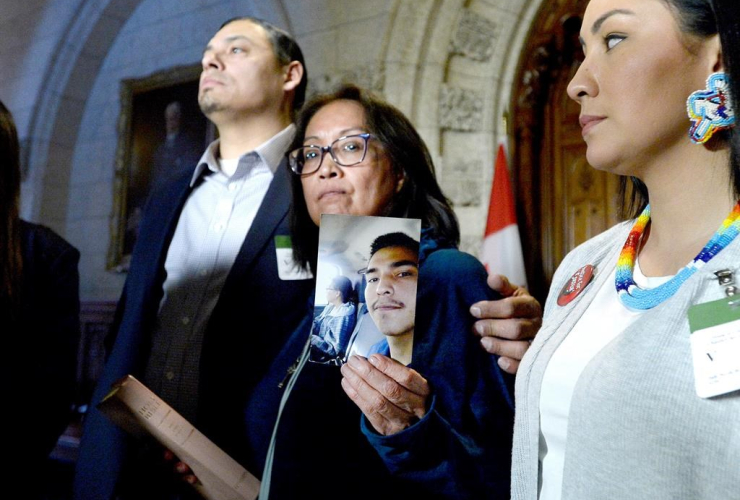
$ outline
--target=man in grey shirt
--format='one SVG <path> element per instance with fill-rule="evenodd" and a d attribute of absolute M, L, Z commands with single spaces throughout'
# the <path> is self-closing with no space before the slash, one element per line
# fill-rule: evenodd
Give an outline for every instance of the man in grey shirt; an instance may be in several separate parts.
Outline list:
<path fill-rule="evenodd" d="M 302 52 L 291 36 L 263 21 L 246 17 L 226 21 L 204 50 L 198 100 L 203 112 L 217 126 L 220 138 L 210 145 L 194 168 L 155 189 L 148 201 L 124 291 L 119 304 L 109 359 L 99 382 L 85 426 L 75 482 L 75 497 L 110 499 L 115 491 L 126 497 L 172 497 L 179 485 L 143 458 L 141 450 L 93 408 L 115 380 L 129 373 L 138 377 L 224 449 L 257 473 L 262 466 L 241 441 L 244 401 L 301 318 L 308 314 L 307 301 L 314 286 L 309 276 L 291 271 L 277 255 L 276 239 L 288 237 L 289 184 L 284 154 L 293 136 L 292 113 L 304 101 L 306 81 Z"/>

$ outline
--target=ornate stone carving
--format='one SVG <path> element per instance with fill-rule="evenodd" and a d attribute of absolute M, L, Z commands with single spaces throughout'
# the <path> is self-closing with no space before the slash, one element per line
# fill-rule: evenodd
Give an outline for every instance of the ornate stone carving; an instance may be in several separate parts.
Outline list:
<path fill-rule="evenodd" d="M 339 73 L 328 73 L 315 76 L 311 75 L 309 79 L 308 93 L 309 97 L 316 95 L 334 91 L 339 85 L 351 83 L 372 91 L 377 94 L 382 95 L 385 83 L 385 67 L 381 64 L 363 66 Z"/>
<path fill-rule="evenodd" d="M 483 93 L 478 91 L 446 86 L 442 86 L 440 94 L 440 126 L 443 130 L 472 131 L 480 129 L 482 123 L 484 102 Z"/>
<path fill-rule="evenodd" d="M 453 54 L 459 54 L 475 61 L 484 62 L 490 60 L 493 54 L 495 43 L 497 30 L 495 24 L 491 21 L 474 12 L 466 9 L 461 15 L 456 32 L 451 41 L 450 52 Z"/>

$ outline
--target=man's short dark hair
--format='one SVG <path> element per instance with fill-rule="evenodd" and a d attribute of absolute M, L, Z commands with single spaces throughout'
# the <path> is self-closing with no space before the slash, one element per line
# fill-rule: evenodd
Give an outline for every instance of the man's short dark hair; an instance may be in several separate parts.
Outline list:
<path fill-rule="evenodd" d="M 262 27 L 266 32 L 271 43 L 275 55 L 278 61 L 282 65 L 286 65 L 293 61 L 299 61 L 303 67 L 303 75 L 301 81 L 295 90 L 292 109 L 295 113 L 304 105 L 308 79 L 307 70 L 302 52 L 296 41 L 285 31 L 262 19 L 249 16 L 241 16 L 232 18 L 223 23 L 219 29 L 219 31 L 232 22 L 241 21 L 248 21 Z"/>
<path fill-rule="evenodd" d="M 419 242 L 402 232 L 386 233 L 378 237 L 372 242 L 370 249 L 370 258 L 381 249 L 392 247 L 400 247 L 405 248 L 414 253 L 418 258 L 419 248 Z"/>

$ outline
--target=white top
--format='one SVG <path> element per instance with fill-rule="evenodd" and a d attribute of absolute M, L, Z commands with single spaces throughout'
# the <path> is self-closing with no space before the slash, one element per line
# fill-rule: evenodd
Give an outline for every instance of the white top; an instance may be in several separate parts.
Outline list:
<path fill-rule="evenodd" d="M 223 172 L 218 157 L 219 140 L 214 141 L 205 152 L 195 170 L 190 184 L 194 187 L 183 207 L 165 261 L 166 276 L 145 377 L 147 385 L 188 419 L 194 418 L 198 399 L 199 364 L 203 335 L 220 295 L 221 290 L 243 244 L 276 171 L 294 134 L 294 126 L 290 125 L 254 150 L 239 157 L 234 172 Z M 226 169 L 234 169 L 231 161 L 225 160 Z"/>
<path fill-rule="evenodd" d="M 541 466 L 540 499 L 546 500 L 560 499 L 566 444 L 569 409 L 574 388 L 583 370 L 596 354 L 634 322 L 644 311 L 630 309 L 621 302 L 615 287 L 616 268 L 599 290 L 589 290 L 587 286 L 582 293 L 596 293 L 593 301 L 573 328 L 554 353 L 545 370 L 540 397 L 540 446 L 539 455 Z M 646 289 L 654 288 L 671 279 L 673 276 L 645 278 L 636 262 L 633 278 L 638 287 Z"/>

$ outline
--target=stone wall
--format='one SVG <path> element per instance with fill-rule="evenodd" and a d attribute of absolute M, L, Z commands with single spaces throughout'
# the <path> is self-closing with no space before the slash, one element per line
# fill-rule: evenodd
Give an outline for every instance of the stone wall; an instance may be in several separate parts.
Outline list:
<path fill-rule="evenodd" d="M 417 126 L 433 153 L 444 192 L 455 202 L 463 233 L 463 249 L 476 253 L 483 233 L 497 144 L 506 138 L 502 117 L 508 102 L 520 48 L 540 0 L 258 0 L 254 1 L 182 0 L 28 0 L 0 6 L 0 63 L 5 68 L 0 78 L 0 97 L 14 112 L 25 148 L 24 161 L 27 170 L 23 193 L 23 217 L 51 225 L 81 250 L 82 295 L 85 300 L 116 300 L 125 277 L 105 270 L 112 210 L 121 80 L 142 77 L 173 67 L 198 63 L 206 43 L 224 19 L 238 15 L 260 16 L 292 32 L 303 48 L 309 69 L 311 91 L 328 90 L 341 81 L 352 81 L 374 89 L 403 110 Z"/>

